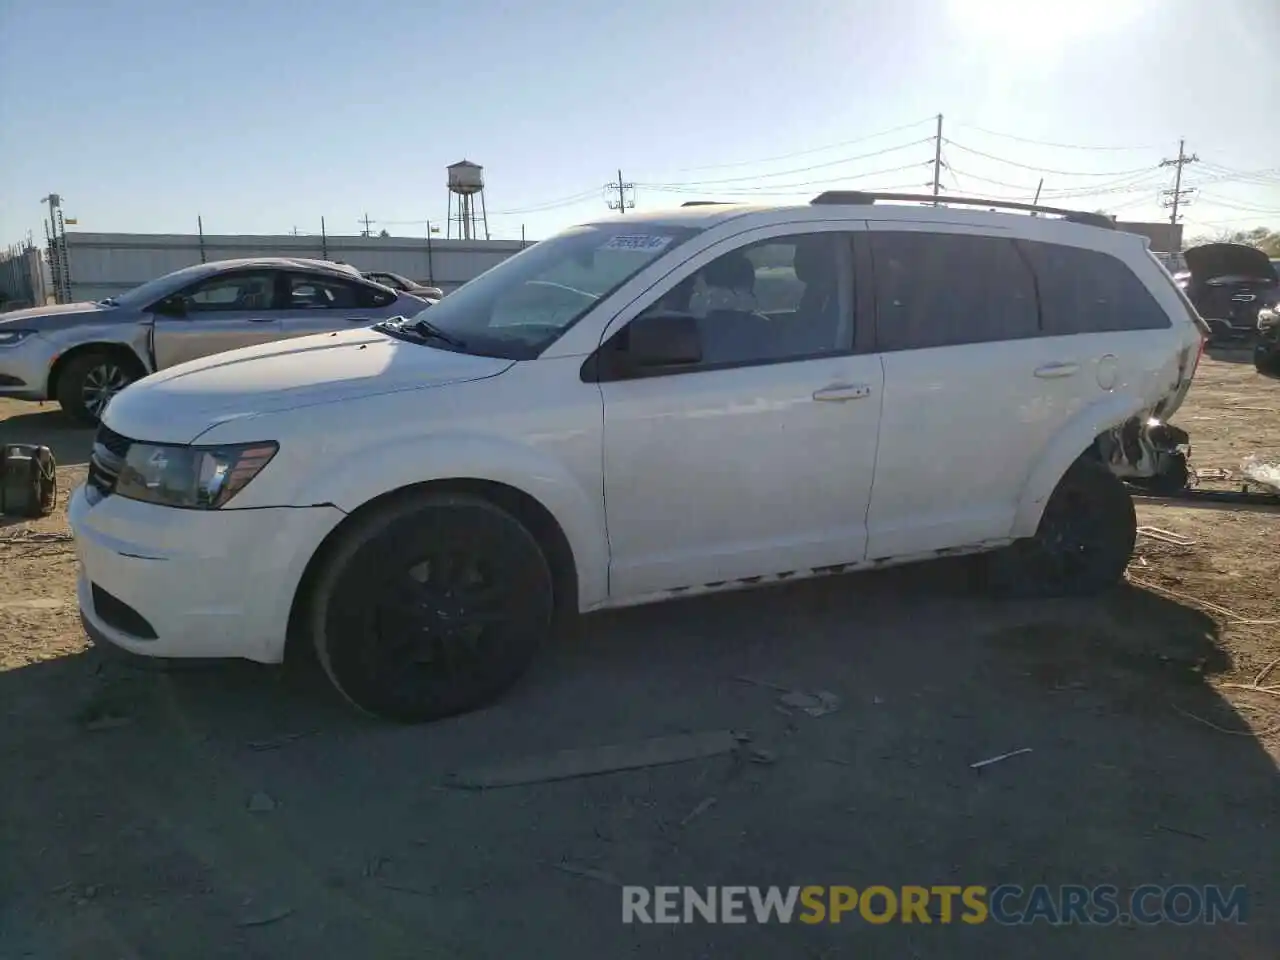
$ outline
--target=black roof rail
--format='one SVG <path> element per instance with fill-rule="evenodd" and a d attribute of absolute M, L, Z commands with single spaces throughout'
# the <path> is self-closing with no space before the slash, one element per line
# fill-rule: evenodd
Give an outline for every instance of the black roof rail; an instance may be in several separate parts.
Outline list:
<path fill-rule="evenodd" d="M 1072 210 L 1011 201 L 974 198 L 946 197 L 921 194 L 885 193 L 835 190 L 822 193 L 810 200 L 811 205 L 872 205 L 878 200 L 967 205 L 999 210 L 1017 210 L 1061 216 L 1065 221 L 1109 229 L 1115 229 L 1115 220 L 1104 214 Z"/>
<path fill-rule="evenodd" d="M 681 204 L 681 207 L 690 207 L 710 205 L 731 205 L 731 202 L 725 201 L 705 201 L 700 200 L 696 201 L 688 201 Z"/>

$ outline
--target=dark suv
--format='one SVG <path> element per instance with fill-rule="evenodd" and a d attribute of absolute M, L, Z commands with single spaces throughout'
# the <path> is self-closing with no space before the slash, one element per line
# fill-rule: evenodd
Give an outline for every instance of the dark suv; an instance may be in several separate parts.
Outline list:
<path fill-rule="evenodd" d="M 1213 339 L 1221 340 L 1253 337 L 1257 329 L 1259 311 L 1276 303 L 1280 298 L 1280 278 L 1271 260 L 1262 251 L 1250 246 L 1228 243 L 1211 243 L 1185 251 L 1184 256 L 1188 271 L 1178 277 L 1179 284 L 1211 329 Z"/>

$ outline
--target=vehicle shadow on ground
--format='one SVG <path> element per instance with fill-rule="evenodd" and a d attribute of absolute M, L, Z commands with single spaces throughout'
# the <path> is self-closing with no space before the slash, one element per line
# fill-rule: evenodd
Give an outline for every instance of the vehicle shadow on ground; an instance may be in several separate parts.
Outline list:
<path fill-rule="evenodd" d="M 1253 364 L 1253 343 L 1243 341 L 1238 343 L 1211 344 L 1205 347 L 1205 355 L 1217 361 L 1228 363 Z"/>
<path fill-rule="evenodd" d="M 953 561 L 592 616 L 552 647 L 525 682 L 492 708 L 418 728 L 384 724 L 356 715 L 318 685 L 314 673 L 236 666 L 162 674 L 120 667 L 95 652 L 0 673 L 6 779 L 20 788 L 0 792 L 0 821 L 10 826 L 0 885 L 0 923 L 13 945 L 41 955 L 492 957 L 527 956 L 813 957 L 843 955 L 852 934 L 884 956 L 984 957 L 1010 951 L 1040 957 L 1274 957 L 1278 928 L 1259 908 L 1274 901 L 1278 770 L 1257 739 L 1244 733 L 1244 720 L 1206 681 L 1229 666 L 1209 617 L 1128 586 L 1093 602 L 997 604 L 971 595 L 963 566 Z M 619 884 L 1116 884 L 1248 884 L 1251 924 L 1110 930 L 899 925 L 634 927 L 621 925 Z M 750 738 L 730 754 L 602 776 L 481 791 L 448 790 L 448 775 L 474 766 L 580 748 L 721 729 Z M 781 699 L 788 690 L 836 694 L 816 716 Z M 1030 750 L 976 771 L 970 764 L 1025 748 Z"/>
<path fill-rule="evenodd" d="M 54 404 L 32 413 L 9 417 L 0 421 L 0 443 L 21 443 L 48 446 L 59 466 L 75 466 L 87 463 L 90 455 L 94 436 L 94 429 L 81 426 Z"/>

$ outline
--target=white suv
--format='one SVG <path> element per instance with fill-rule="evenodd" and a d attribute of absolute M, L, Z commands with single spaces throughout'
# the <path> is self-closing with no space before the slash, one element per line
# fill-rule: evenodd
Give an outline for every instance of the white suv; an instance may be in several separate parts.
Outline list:
<path fill-rule="evenodd" d="M 1121 578 L 1136 534 L 1132 503 L 1121 478 L 1152 477 L 1174 453 L 1151 426 L 1183 401 L 1201 353 L 1202 323 L 1140 238 L 1096 216 L 1036 208 L 1037 216 L 900 202 L 920 197 L 833 193 L 800 207 L 695 206 L 580 226 L 525 249 L 414 318 L 224 353 L 154 374 L 125 389 L 107 407 L 87 481 L 69 506 L 80 559 L 79 605 L 89 634 L 141 655 L 282 661 L 287 637 L 313 645 L 333 682 L 356 706 L 391 719 L 424 720 L 471 709 L 495 697 L 519 677 L 560 615 L 967 552 L 990 552 L 989 575 L 999 589 L 1024 595 L 1096 592 Z"/>

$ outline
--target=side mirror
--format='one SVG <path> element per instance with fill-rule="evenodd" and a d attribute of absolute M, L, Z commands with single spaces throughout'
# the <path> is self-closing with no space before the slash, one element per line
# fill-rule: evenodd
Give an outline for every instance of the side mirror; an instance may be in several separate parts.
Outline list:
<path fill-rule="evenodd" d="M 179 295 L 172 295 L 157 303 L 151 308 L 151 312 L 170 318 L 183 318 L 187 316 L 187 310 L 184 298 Z"/>
<path fill-rule="evenodd" d="M 701 339 L 696 319 L 688 314 L 678 313 L 657 313 L 636 318 L 628 326 L 621 357 L 626 367 L 637 370 L 696 364 L 702 361 Z"/>

